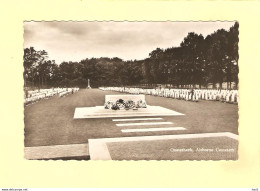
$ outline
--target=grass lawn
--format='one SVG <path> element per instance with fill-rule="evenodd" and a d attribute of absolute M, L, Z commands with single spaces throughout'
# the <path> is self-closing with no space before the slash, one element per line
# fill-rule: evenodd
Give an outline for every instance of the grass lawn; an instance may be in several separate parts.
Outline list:
<path fill-rule="evenodd" d="M 76 107 L 88 107 L 100 105 L 103 105 L 105 100 L 105 95 L 110 94 L 121 94 L 117 92 L 103 91 L 96 89 L 83 89 L 78 92 L 63 98 L 55 96 L 47 100 L 43 100 L 37 103 L 25 107 L 24 113 L 25 131 L 25 147 L 37 146 L 57 145 L 87 143 L 89 138 L 101 138 L 139 136 L 161 135 L 195 133 L 222 132 L 229 132 L 238 134 L 238 106 L 236 105 L 211 101 L 190 102 L 168 98 L 151 96 L 146 96 L 147 105 L 158 105 L 185 114 L 184 116 L 178 116 L 162 117 L 164 121 L 174 122 L 172 126 L 185 128 L 188 130 L 172 131 L 154 132 L 122 133 L 120 129 L 135 128 L 137 127 L 117 127 L 116 124 L 121 122 L 113 122 L 111 118 L 103 119 L 73 119 L 74 112 Z M 149 128 L 152 126 L 141 126 L 141 128 Z M 158 127 L 165 127 L 165 125 L 158 125 Z"/>

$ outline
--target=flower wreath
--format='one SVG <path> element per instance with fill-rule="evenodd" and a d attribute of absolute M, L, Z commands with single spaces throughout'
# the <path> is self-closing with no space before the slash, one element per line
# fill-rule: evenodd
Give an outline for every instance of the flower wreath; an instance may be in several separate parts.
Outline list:
<path fill-rule="evenodd" d="M 125 108 L 127 109 L 131 109 L 135 107 L 135 102 L 131 100 L 127 100 L 125 104 Z"/>
<path fill-rule="evenodd" d="M 135 107 L 140 108 L 146 108 L 147 107 L 146 102 L 142 100 L 138 100 L 137 102 L 137 106 Z"/>

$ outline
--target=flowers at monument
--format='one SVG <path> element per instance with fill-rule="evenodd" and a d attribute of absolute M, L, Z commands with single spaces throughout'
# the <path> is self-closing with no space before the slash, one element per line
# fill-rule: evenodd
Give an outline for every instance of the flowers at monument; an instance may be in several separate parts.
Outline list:
<path fill-rule="evenodd" d="M 119 109 L 124 108 L 125 108 L 125 101 L 122 99 L 120 99 L 116 101 L 116 105 L 117 105 Z"/>
<path fill-rule="evenodd" d="M 138 100 L 136 104 L 133 100 L 129 100 L 125 101 L 123 99 L 119 99 L 114 103 L 111 101 L 107 101 L 104 106 L 105 110 L 106 109 L 118 110 L 123 109 L 127 110 L 132 109 L 137 110 L 137 108 L 146 108 L 147 106 L 146 107 L 146 102 L 143 100 Z"/>
<path fill-rule="evenodd" d="M 111 101 L 107 101 L 104 106 L 105 106 L 105 109 L 111 109 L 113 105 L 113 102 Z"/>
<path fill-rule="evenodd" d="M 137 106 L 135 107 L 140 108 L 146 108 L 147 106 L 145 101 L 143 100 L 138 100 L 137 102 Z"/>
<path fill-rule="evenodd" d="M 113 110 L 120 110 L 119 106 L 117 104 L 113 104 L 111 108 Z"/>
<path fill-rule="evenodd" d="M 130 100 L 128 100 L 125 105 L 126 110 L 127 109 L 131 109 L 135 107 L 135 105 L 134 101 Z"/>

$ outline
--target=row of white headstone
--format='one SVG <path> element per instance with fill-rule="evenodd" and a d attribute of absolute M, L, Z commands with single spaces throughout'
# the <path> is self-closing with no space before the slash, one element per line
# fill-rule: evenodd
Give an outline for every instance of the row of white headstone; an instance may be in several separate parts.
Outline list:
<path fill-rule="evenodd" d="M 165 89 L 148 89 L 136 88 L 116 87 L 102 87 L 99 89 L 103 90 L 116 91 L 124 93 L 139 94 L 143 94 L 157 96 L 172 98 L 177 99 L 182 99 L 188 101 L 196 101 L 203 100 L 216 101 L 220 101 L 229 103 L 233 103 L 237 104 L 239 100 L 239 97 L 238 90 L 234 90 L 206 89 Z"/>
<path fill-rule="evenodd" d="M 59 95 L 59 97 L 63 97 L 67 95 L 78 91 L 80 89 L 78 88 L 52 88 L 50 89 L 40 89 L 32 91 L 28 91 L 26 95 L 26 93 L 25 91 L 24 98 L 24 104 L 26 105 L 37 102 L 38 101 L 42 99 L 47 99 L 55 95 Z"/>

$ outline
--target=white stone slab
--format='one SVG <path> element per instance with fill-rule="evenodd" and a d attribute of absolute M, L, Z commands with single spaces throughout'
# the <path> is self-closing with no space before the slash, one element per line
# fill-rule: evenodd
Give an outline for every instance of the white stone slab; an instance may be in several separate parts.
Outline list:
<path fill-rule="evenodd" d="M 140 121 L 155 120 L 161 120 L 164 118 L 130 118 L 128 119 L 113 119 L 111 120 L 115 122 L 126 121 Z"/>
<path fill-rule="evenodd" d="M 121 126 L 139 126 L 148 125 L 146 126 L 153 125 L 161 125 L 174 124 L 171 122 L 149 122 L 145 123 L 123 123 L 117 124 L 115 125 L 120 127 Z"/>
<path fill-rule="evenodd" d="M 125 133 L 140 132 L 150 132 L 165 131 L 169 131 L 182 130 L 186 130 L 186 128 L 180 127 L 164 127 L 160 128 L 152 128 L 136 129 L 122 129 L 121 132 Z"/>
<path fill-rule="evenodd" d="M 175 111 L 159 106 L 149 106 L 148 104 L 147 108 L 140 108 L 137 110 L 127 110 L 121 109 L 123 110 L 117 110 L 105 109 L 104 106 L 88 107 L 79 107 L 75 108 L 74 119 L 91 118 L 100 118 L 129 117 L 136 117 L 163 116 L 174 116 L 185 115 L 183 114 Z"/>
<path fill-rule="evenodd" d="M 238 140 L 238 135 L 228 132 L 221 132 L 219 133 L 211 133 L 191 134 L 171 135 L 150 136 L 146 136 L 128 137 L 110 138 L 94 139 L 90 139 L 88 140 L 89 144 L 89 149 L 90 159 L 93 160 L 112 160 L 108 149 L 106 144 L 109 143 L 113 142 L 117 142 L 146 141 L 160 140 L 183 139 L 197 138 L 218 137 L 228 137 L 233 139 Z"/>

